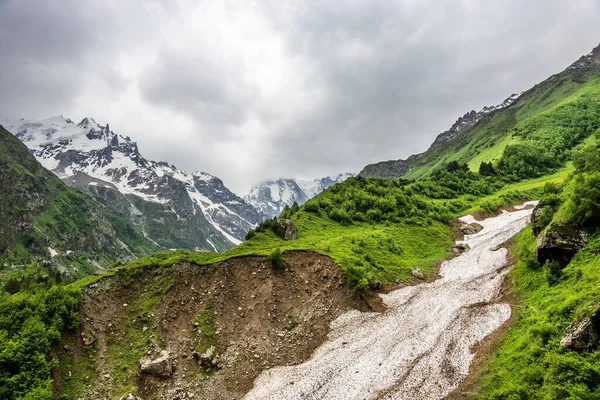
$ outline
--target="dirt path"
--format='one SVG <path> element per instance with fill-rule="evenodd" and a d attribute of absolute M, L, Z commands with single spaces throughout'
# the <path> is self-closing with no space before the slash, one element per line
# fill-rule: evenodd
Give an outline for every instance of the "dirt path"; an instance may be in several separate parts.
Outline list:
<path fill-rule="evenodd" d="M 382 314 L 352 311 L 342 315 L 332 322 L 328 341 L 317 349 L 310 360 L 300 365 L 274 368 L 263 372 L 255 381 L 254 388 L 245 396 L 245 400 L 260 399 L 439 399 L 447 395 L 467 377 L 470 363 L 474 356 L 470 348 L 496 329 L 511 316 L 509 305 L 495 303 L 507 270 L 506 249 L 497 247 L 525 227 L 531 213 L 530 208 L 502 214 L 479 222 L 484 228 L 480 233 L 468 236 L 461 243 L 469 244 L 470 250 L 442 265 L 440 272 L 441 278 L 434 282 L 402 288 L 381 296 L 388 309 Z M 466 216 L 464 222 L 473 222 L 472 217 Z"/>

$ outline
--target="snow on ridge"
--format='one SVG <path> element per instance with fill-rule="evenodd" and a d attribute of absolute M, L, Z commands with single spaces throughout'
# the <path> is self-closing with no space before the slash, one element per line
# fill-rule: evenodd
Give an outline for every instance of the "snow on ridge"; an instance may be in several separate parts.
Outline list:
<path fill-rule="evenodd" d="M 208 182 L 207 190 L 212 190 L 218 195 L 225 193 L 217 187 L 222 184 L 218 178 L 205 172 L 189 173 L 165 162 L 147 160 L 138 153 L 137 144 L 127 136 L 118 135 L 111 131 L 109 125 L 102 126 L 90 117 L 83 118 L 78 124 L 62 116 L 55 116 L 42 120 L 24 119 L 4 124 L 5 128 L 11 132 L 29 148 L 44 167 L 52 171 L 64 180 L 78 173 L 84 173 L 94 178 L 114 184 L 121 193 L 135 195 L 145 200 L 165 204 L 172 200 L 167 193 L 173 192 L 169 186 L 164 188 L 159 185 L 170 185 L 161 179 L 167 175 L 175 180 L 182 182 L 191 201 L 199 206 L 208 222 L 232 244 L 239 244 L 241 241 L 230 234 L 225 227 L 213 220 L 208 207 L 218 204 L 201 194 L 195 186 L 196 181 Z M 244 224 L 254 225 L 225 205 L 221 212 Z M 75 151 L 75 156 L 66 158 L 62 156 L 69 151 Z"/>
<path fill-rule="evenodd" d="M 306 179 L 286 179 L 268 180 L 250 189 L 249 193 L 244 198 L 245 201 L 267 216 L 274 216 L 279 215 L 285 206 L 295 203 L 302 204 L 318 194 L 327 188 L 348 178 L 355 175 L 350 173 L 344 173 L 333 177 L 329 176 L 323 178 L 310 180 Z"/>

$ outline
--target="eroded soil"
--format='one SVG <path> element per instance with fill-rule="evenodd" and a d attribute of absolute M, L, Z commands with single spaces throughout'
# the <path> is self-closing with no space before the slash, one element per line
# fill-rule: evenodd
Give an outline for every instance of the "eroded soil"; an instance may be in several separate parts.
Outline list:
<path fill-rule="evenodd" d="M 366 302 L 348 287 L 339 268 L 331 259 L 314 252 L 290 252 L 285 254 L 288 269 L 276 270 L 265 257 L 248 257 L 233 259 L 211 266 L 185 264 L 144 273 L 132 279 L 120 275 L 103 279 L 85 290 L 80 312 L 82 323 L 78 331 L 67 334 L 56 348 L 62 366 L 54 371 L 55 389 L 86 399 L 113 399 L 130 392 L 144 399 L 238 399 L 251 389 L 253 380 L 264 370 L 274 366 L 294 365 L 306 361 L 319 344 L 325 341 L 332 320 L 351 309 L 369 310 Z M 146 353 L 155 354 L 165 348 L 174 359 L 174 372 L 168 379 L 139 373 L 138 359 Z M 193 355 L 195 351 L 202 351 L 213 344 L 218 354 L 216 366 L 202 365 Z M 198 321 L 200 315 L 207 316 L 207 309 L 213 317 Z"/>

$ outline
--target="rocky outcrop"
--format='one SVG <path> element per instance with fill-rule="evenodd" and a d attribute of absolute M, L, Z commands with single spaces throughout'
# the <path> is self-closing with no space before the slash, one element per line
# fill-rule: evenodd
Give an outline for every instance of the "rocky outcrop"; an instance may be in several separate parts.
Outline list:
<path fill-rule="evenodd" d="M 562 266 L 566 266 L 577 252 L 583 248 L 589 239 L 587 232 L 578 228 L 570 226 L 564 226 L 558 227 L 550 227 L 543 231 L 537 240 L 536 247 L 536 253 L 538 261 L 542 264 L 549 260 L 556 261 Z"/>
<path fill-rule="evenodd" d="M 280 219 L 277 223 L 276 230 L 279 235 L 285 240 L 295 240 L 298 238 L 297 229 L 294 223 L 289 219 Z"/>
<path fill-rule="evenodd" d="M 542 229 L 539 219 L 541 215 L 542 211 L 538 204 L 534 209 L 532 213 L 531 220 L 531 225 L 533 233 L 536 237 L 541 233 Z"/>
<path fill-rule="evenodd" d="M 600 342 L 600 313 L 598 310 L 592 317 L 588 316 L 576 322 L 571 323 L 567 328 L 565 333 L 560 342 L 561 346 L 580 351 L 585 350 L 590 350 L 598 346 Z"/>
<path fill-rule="evenodd" d="M 480 224 L 476 223 L 472 223 L 470 224 L 465 224 L 460 227 L 460 231 L 465 235 L 472 235 L 477 233 L 480 232 L 483 228 Z"/>
<path fill-rule="evenodd" d="M 148 355 L 144 356 L 140 361 L 140 369 L 142 373 L 147 374 L 153 375 L 161 377 L 170 377 L 173 372 L 173 363 L 170 354 L 166 350 L 162 350 L 157 358 L 154 358 Z"/>

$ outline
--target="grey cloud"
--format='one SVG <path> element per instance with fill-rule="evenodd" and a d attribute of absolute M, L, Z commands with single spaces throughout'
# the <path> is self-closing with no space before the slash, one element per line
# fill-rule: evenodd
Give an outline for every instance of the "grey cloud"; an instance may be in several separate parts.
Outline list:
<path fill-rule="evenodd" d="M 171 49 L 165 48 L 157 55 L 157 61 L 144 72 L 139 83 L 140 91 L 146 100 L 158 105 L 166 106 L 177 112 L 187 113 L 202 125 L 221 125 L 225 127 L 242 123 L 250 105 L 250 97 L 248 91 L 235 75 L 227 74 L 217 60 L 212 60 L 199 54 L 193 56 L 177 53 Z M 229 131 L 224 129 L 223 133 Z"/>
<path fill-rule="evenodd" d="M 261 180 L 282 176 L 314 177 L 344 171 L 358 171 L 369 162 L 406 157 L 425 150 L 439 132 L 446 130 L 462 113 L 496 103 L 556 73 L 600 42 L 600 3 L 594 0 L 546 0 L 486 2 L 475 0 L 372 1 L 299 1 L 230 2 L 232 12 L 225 14 L 222 21 L 195 20 L 203 35 L 227 35 L 246 16 L 260 16 L 259 25 L 250 24 L 242 39 L 260 37 L 251 29 L 264 29 L 284 58 L 281 82 L 275 80 L 276 94 L 263 89 L 260 82 L 249 81 L 248 69 L 263 69 L 260 47 L 255 63 L 245 62 L 234 53 L 244 48 L 220 48 L 184 35 L 167 36 L 185 12 L 189 2 L 70 2 L 0 0 L 0 115 L 39 117 L 87 110 L 98 120 L 107 120 L 122 132 L 136 138 L 147 157 L 167 160 L 189 170 L 206 170 L 217 175 L 240 194 Z M 186 132 L 173 128 L 170 120 L 154 119 L 145 125 L 132 124 L 127 107 L 142 121 L 158 114 L 192 121 Z M 141 51 L 139 66 L 121 68 L 122 55 Z M 102 96 L 90 96 L 88 84 L 91 77 L 104 83 Z M 138 99 L 124 101 L 125 94 L 137 93 Z M 256 133 L 254 150 L 246 145 Z M 259 132 L 245 130 L 254 122 Z"/>

